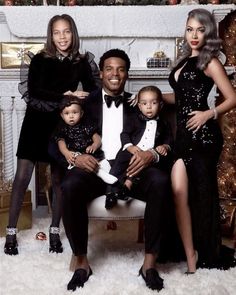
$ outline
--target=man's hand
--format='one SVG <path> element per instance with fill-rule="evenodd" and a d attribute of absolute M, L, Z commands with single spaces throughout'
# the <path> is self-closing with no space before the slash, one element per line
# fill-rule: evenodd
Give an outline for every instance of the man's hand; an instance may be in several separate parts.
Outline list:
<path fill-rule="evenodd" d="M 99 164 L 97 160 L 92 156 L 87 154 L 82 154 L 84 155 L 78 155 L 75 160 L 75 166 L 79 168 L 88 172 L 96 172 L 99 166 Z"/>
<path fill-rule="evenodd" d="M 127 151 L 131 153 L 132 154 L 134 154 L 141 151 L 141 150 L 138 146 L 132 145 L 133 146 L 128 146 L 127 149 Z"/>
<path fill-rule="evenodd" d="M 147 167 L 153 162 L 154 158 L 153 154 L 149 151 L 141 151 L 139 152 L 134 154 L 131 159 L 127 171 L 127 176 L 132 177 L 136 175 L 145 168 Z"/>

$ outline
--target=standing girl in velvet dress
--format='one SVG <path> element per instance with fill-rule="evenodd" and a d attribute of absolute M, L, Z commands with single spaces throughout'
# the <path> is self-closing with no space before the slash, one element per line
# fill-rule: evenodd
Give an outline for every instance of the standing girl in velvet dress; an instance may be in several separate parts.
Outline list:
<path fill-rule="evenodd" d="M 6 232 L 6 242 L 4 248 L 5 254 L 14 255 L 18 254 L 18 248 L 16 236 L 17 232 L 17 224 L 24 195 L 29 184 L 36 162 L 50 162 L 48 151 L 48 144 L 51 135 L 60 118 L 58 105 L 65 95 L 74 95 L 84 99 L 91 91 L 97 88 L 92 75 L 91 67 L 86 56 L 82 56 L 79 51 L 79 38 L 76 26 L 74 20 L 68 15 L 64 14 L 55 16 L 49 21 L 45 49 L 33 57 L 29 67 L 28 82 L 28 91 L 24 95 L 28 100 L 25 116 L 23 122 L 18 145 L 17 156 L 17 169 L 13 185 L 9 215 L 9 220 Z M 54 195 L 53 204 L 52 220 L 49 231 L 50 252 L 61 253 L 63 250 L 59 234 L 59 225 L 61 217 L 62 205 L 60 185 L 61 172 L 55 163 L 51 162 L 51 172 Z M 83 91 L 76 90 L 80 81 L 83 87 Z"/>
<path fill-rule="evenodd" d="M 174 150 L 175 160 L 171 175 L 177 222 L 187 258 L 188 274 L 193 274 L 196 270 L 197 266 L 211 268 L 216 267 L 225 269 L 235 265 L 233 256 L 225 262 L 222 257 L 218 190 L 217 183 L 217 166 L 223 143 L 221 131 L 216 119 L 236 106 L 236 94 L 218 57 L 221 43 L 217 36 L 217 28 L 213 15 L 205 9 L 195 9 L 189 12 L 186 26 L 183 51 L 183 57 L 171 73 L 169 79 L 170 84 L 174 90 L 177 113 L 177 130 Z M 208 104 L 208 96 L 214 84 L 218 87 L 224 97 L 224 101 L 210 110 Z M 164 97 L 166 101 L 173 99 L 173 95 L 166 94 Z"/>

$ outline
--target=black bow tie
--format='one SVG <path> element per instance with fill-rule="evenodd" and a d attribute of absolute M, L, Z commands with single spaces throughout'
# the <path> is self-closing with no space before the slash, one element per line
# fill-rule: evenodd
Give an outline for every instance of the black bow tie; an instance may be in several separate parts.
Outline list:
<path fill-rule="evenodd" d="M 121 95 L 117 96 L 113 96 L 107 95 L 105 93 L 104 98 L 104 99 L 106 103 L 108 108 L 110 108 L 110 107 L 112 103 L 113 100 L 114 102 L 116 107 L 118 107 L 121 103 L 123 100 L 123 96 Z"/>
<path fill-rule="evenodd" d="M 140 114 L 138 115 L 141 120 L 143 121 L 147 121 L 154 120 L 158 121 L 159 117 L 158 115 L 152 118 L 149 118 L 142 114 L 143 113 L 138 113 Z"/>

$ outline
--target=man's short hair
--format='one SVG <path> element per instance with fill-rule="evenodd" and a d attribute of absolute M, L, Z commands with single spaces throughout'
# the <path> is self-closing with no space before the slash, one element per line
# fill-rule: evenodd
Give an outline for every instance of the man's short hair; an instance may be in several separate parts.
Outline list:
<path fill-rule="evenodd" d="M 129 71 L 130 67 L 130 60 L 128 56 L 125 51 L 124 51 L 120 49 L 111 49 L 103 54 L 100 59 L 99 64 L 99 68 L 101 72 L 103 69 L 105 60 L 109 58 L 114 57 L 120 58 L 125 61 L 126 65 L 126 70 Z"/>

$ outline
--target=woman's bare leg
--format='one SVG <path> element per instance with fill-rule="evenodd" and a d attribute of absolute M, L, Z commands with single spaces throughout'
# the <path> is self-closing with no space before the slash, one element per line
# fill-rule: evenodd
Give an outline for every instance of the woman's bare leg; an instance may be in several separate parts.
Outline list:
<path fill-rule="evenodd" d="M 175 162 L 171 172 L 171 176 L 173 195 L 175 206 L 176 218 L 178 227 L 185 251 L 186 255 L 188 268 L 188 272 L 196 272 L 196 266 L 197 254 L 194 248 L 192 234 L 192 229 L 190 209 L 188 203 L 188 178 L 185 165 L 182 159 L 180 159 Z"/>

